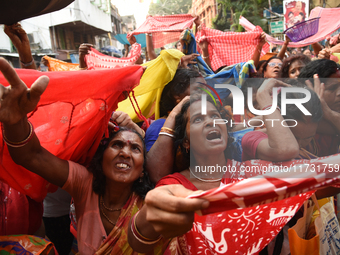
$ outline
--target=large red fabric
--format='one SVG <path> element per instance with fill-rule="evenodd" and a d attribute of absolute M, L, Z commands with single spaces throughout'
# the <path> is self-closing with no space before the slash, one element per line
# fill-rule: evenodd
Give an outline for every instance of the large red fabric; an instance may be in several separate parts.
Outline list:
<path fill-rule="evenodd" d="M 314 35 L 299 42 L 290 42 L 288 46 L 291 47 L 301 47 L 309 45 L 323 40 L 330 35 L 335 31 L 340 28 L 340 19 L 338 18 L 340 15 L 340 8 L 327 8 L 317 7 L 312 10 L 310 14 L 309 19 L 320 17 L 319 22 L 319 27 L 318 32 Z M 242 25 L 247 31 L 251 31 L 256 27 L 245 18 L 241 16 L 239 20 L 240 25 Z M 271 42 L 271 43 L 283 45 L 284 41 L 278 40 L 267 34 L 266 35 L 267 41 Z"/>
<path fill-rule="evenodd" d="M 156 16 L 149 16 L 140 27 L 127 35 L 128 36 L 135 35 L 143 33 L 148 33 L 148 34 L 152 33 L 152 37 L 153 43 L 155 48 L 158 48 L 170 43 L 174 42 L 178 40 L 181 33 L 185 28 L 190 28 L 196 18 L 189 14 L 178 14 L 180 15 Z"/>
<path fill-rule="evenodd" d="M 105 55 L 92 48 L 91 49 L 85 57 L 85 59 L 87 66 L 89 70 L 99 70 L 104 69 L 122 67 L 134 65 L 141 55 L 141 45 L 135 42 L 132 46 L 128 56 L 125 58 L 117 58 Z"/>
<path fill-rule="evenodd" d="M 143 68 L 139 66 L 102 70 L 63 72 L 49 72 L 43 73 L 50 78 L 50 82 L 35 111 L 28 116 L 43 147 L 62 159 L 71 160 L 86 165 L 94 154 L 105 131 L 112 112 L 117 108 L 117 104 L 125 98 L 122 92 L 130 91 L 138 84 L 143 72 Z M 2 134 L 0 134 L 2 144 L 0 148 L 0 179 L 7 183 L 13 188 L 37 201 L 42 201 L 46 195 L 47 191 L 51 189 L 50 184 L 39 176 L 15 164 L 10 157 L 6 144 L 2 141 Z M 16 69 L 18 75 L 29 87 L 42 73 L 34 70 Z M 6 86 L 9 85 L 1 73 L 0 83 Z"/>
<path fill-rule="evenodd" d="M 216 70 L 222 66 L 229 66 L 237 63 L 244 62 L 251 60 L 255 50 L 260 41 L 260 36 L 263 31 L 262 31 L 261 27 L 254 27 L 253 31 L 245 32 L 223 32 L 219 30 L 212 29 L 202 26 L 202 29 L 197 33 L 196 38 L 197 42 L 199 42 L 206 39 L 209 44 L 208 49 L 211 63 L 213 70 Z M 270 47 L 267 42 L 262 49 L 261 56 L 268 52 Z"/>

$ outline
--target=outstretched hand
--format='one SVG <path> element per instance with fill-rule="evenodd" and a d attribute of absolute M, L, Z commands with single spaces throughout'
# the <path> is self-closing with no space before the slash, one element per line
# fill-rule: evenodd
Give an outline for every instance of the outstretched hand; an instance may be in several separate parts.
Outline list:
<path fill-rule="evenodd" d="M 147 221 L 152 224 L 155 231 L 163 236 L 163 237 L 168 238 L 179 236 L 184 234 L 190 230 L 193 224 L 195 211 L 205 209 L 209 206 L 209 202 L 203 199 L 192 199 L 184 198 L 199 191 L 188 190 L 181 185 L 167 185 L 165 186 L 158 187 L 148 192 L 145 201 L 145 208 L 147 209 L 146 216 Z"/>
<path fill-rule="evenodd" d="M 20 54 L 27 50 L 28 48 L 30 51 L 30 43 L 27 35 L 25 31 L 21 26 L 19 23 L 16 23 L 12 25 L 5 25 L 4 30 L 4 31 L 11 40 L 13 44 L 17 49 L 19 54 Z M 25 61 L 23 60 L 22 60 L 23 62 Z"/>
<path fill-rule="evenodd" d="M 35 109 L 39 101 L 41 96 L 47 87 L 49 80 L 48 76 L 40 76 L 32 85 L 29 89 L 24 82 L 20 79 L 16 72 L 4 58 L 0 58 L 0 70 L 10 85 L 6 87 L 0 84 L 0 122 L 8 125 L 12 125 L 17 123 L 23 118 L 27 116 L 27 114 Z"/>

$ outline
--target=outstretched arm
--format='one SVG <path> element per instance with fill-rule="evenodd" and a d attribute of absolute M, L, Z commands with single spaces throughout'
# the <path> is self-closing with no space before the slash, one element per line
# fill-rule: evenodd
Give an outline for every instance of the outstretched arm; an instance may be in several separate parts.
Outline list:
<path fill-rule="evenodd" d="M 252 59 L 254 62 L 254 63 L 255 68 L 258 64 L 260 60 L 261 53 L 263 45 L 266 43 L 266 34 L 263 32 L 262 31 L 260 39 L 261 37 L 261 39 L 259 43 L 256 48 L 252 57 Z"/>
<path fill-rule="evenodd" d="M 283 60 L 285 56 L 286 51 L 289 43 L 291 41 L 287 35 L 284 43 L 280 51 L 277 56 L 278 57 L 282 59 Z"/>
<path fill-rule="evenodd" d="M 34 59 L 31 53 L 30 44 L 28 37 L 25 31 L 21 26 L 19 23 L 16 23 L 12 25 L 5 25 L 4 30 L 4 31 L 11 40 L 13 44 L 16 48 L 18 52 L 21 64 L 21 67 L 25 69 L 36 69 L 36 65 L 34 61 Z"/>
<path fill-rule="evenodd" d="M 47 87 L 49 80 L 47 76 L 42 76 L 35 81 L 29 90 L 14 70 L 5 59 L 0 58 L 0 70 L 11 86 L 5 87 L 0 84 L 0 121 L 3 125 L 3 137 L 7 139 L 8 149 L 14 162 L 39 175 L 51 183 L 62 187 L 66 181 L 68 176 L 68 162 L 60 159 L 49 152 L 42 147 L 35 133 L 31 131 L 30 125 L 27 121 L 27 114 L 35 109 L 40 99 L 40 97 Z"/>
<path fill-rule="evenodd" d="M 128 241 L 130 245 L 134 250 L 142 253 L 150 251 L 154 245 L 147 245 L 140 242 L 136 239 L 131 229 L 131 224 L 134 224 L 140 234 L 146 238 L 153 240 L 156 240 L 161 235 L 165 238 L 170 238 L 182 235 L 189 231 L 192 227 L 195 211 L 204 209 L 209 206 L 209 202 L 202 199 L 189 199 L 185 198 L 195 192 L 187 189 L 181 185 L 177 184 L 158 187 L 152 190 L 147 194 L 143 208 L 141 209 L 136 217 L 134 222 L 130 222 L 128 237 Z"/>

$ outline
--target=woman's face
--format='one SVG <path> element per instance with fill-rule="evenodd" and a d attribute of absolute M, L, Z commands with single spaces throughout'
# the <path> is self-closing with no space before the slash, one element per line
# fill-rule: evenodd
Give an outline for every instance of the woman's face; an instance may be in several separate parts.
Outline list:
<path fill-rule="evenodd" d="M 205 155 L 223 153 L 227 147 L 227 140 L 228 138 L 227 127 L 225 123 L 221 121 L 214 124 L 214 120 L 221 119 L 220 114 L 213 104 L 207 101 L 207 114 L 205 115 L 201 114 L 202 108 L 202 101 L 196 101 L 190 105 L 188 114 L 190 115 L 190 119 L 188 120 L 186 128 L 187 136 L 190 142 L 190 149 L 193 155 Z"/>
<path fill-rule="evenodd" d="M 138 135 L 130 131 L 122 131 L 115 136 L 109 143 L 108 147 L 104 152 L 102 166 L 104 174 L 108 181 L 113 181 L 113 182 L 130 184 L 142 176 L 143 167 L 144 161 L 144 157 L 143 144 L 141 140 Z"/>
<path fill-rule="evenodd" d="M 340 71 L 338 71 L 327 78 L 329 78 L 329 79 L 325 84 L 325 88 L 323 96 L 326 102 L 330 109 L 332 109 L 332 110 L 340 113 Z"/>
<path fill-rule="evenodd" d="M 288 72 L 289 78 L 294 78 L 292 79 L 298 78 L 299 74 L 300 74 L 300 70 L 306 65 L 301 62 L 297 60 L 290 64 Z"/>
<path fill-rule="evenodd" d="M 272 59 L 267 65 L 266 70 L 264 72 L 264 78 L 279 78 L 280 68 L 281 70 L 282 65 L 282 61 L 279 59 Z"/>

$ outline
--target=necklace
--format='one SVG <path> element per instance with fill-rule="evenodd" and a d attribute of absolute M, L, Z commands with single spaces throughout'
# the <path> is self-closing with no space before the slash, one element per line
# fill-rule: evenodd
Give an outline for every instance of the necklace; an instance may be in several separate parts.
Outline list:
<path fill-rule="evenodd" d="M 107 207 L 104 202 L 102 196 L 100 198 L 100 202 L 105 209 L 112 212 L 115 211 L 121 211 L 122 208 L 114 209 Z"/>
<path fill-rule="evenodd" d="M 101 206 L 100 205 L 100 210 L 104 217 L 105 217 L 108 222 L 109 220 L 109 224 L 110 223 L 114 226 L 115 226 L 118 220 L 118 218 L 116 222 L 113 222 L 104 212 Z"/>
<path fill-rule="evenodd" d="M 222 180 L 222 178 L 208 180 L 210 179 L 207 180 L 205 179 L 202 179 L 198 177 L 191 171 L 190 167 L 189 166 L 189 170 L 192 175 L 197 179 L 200 181 L 205 182 L 217 182 Z"/>

